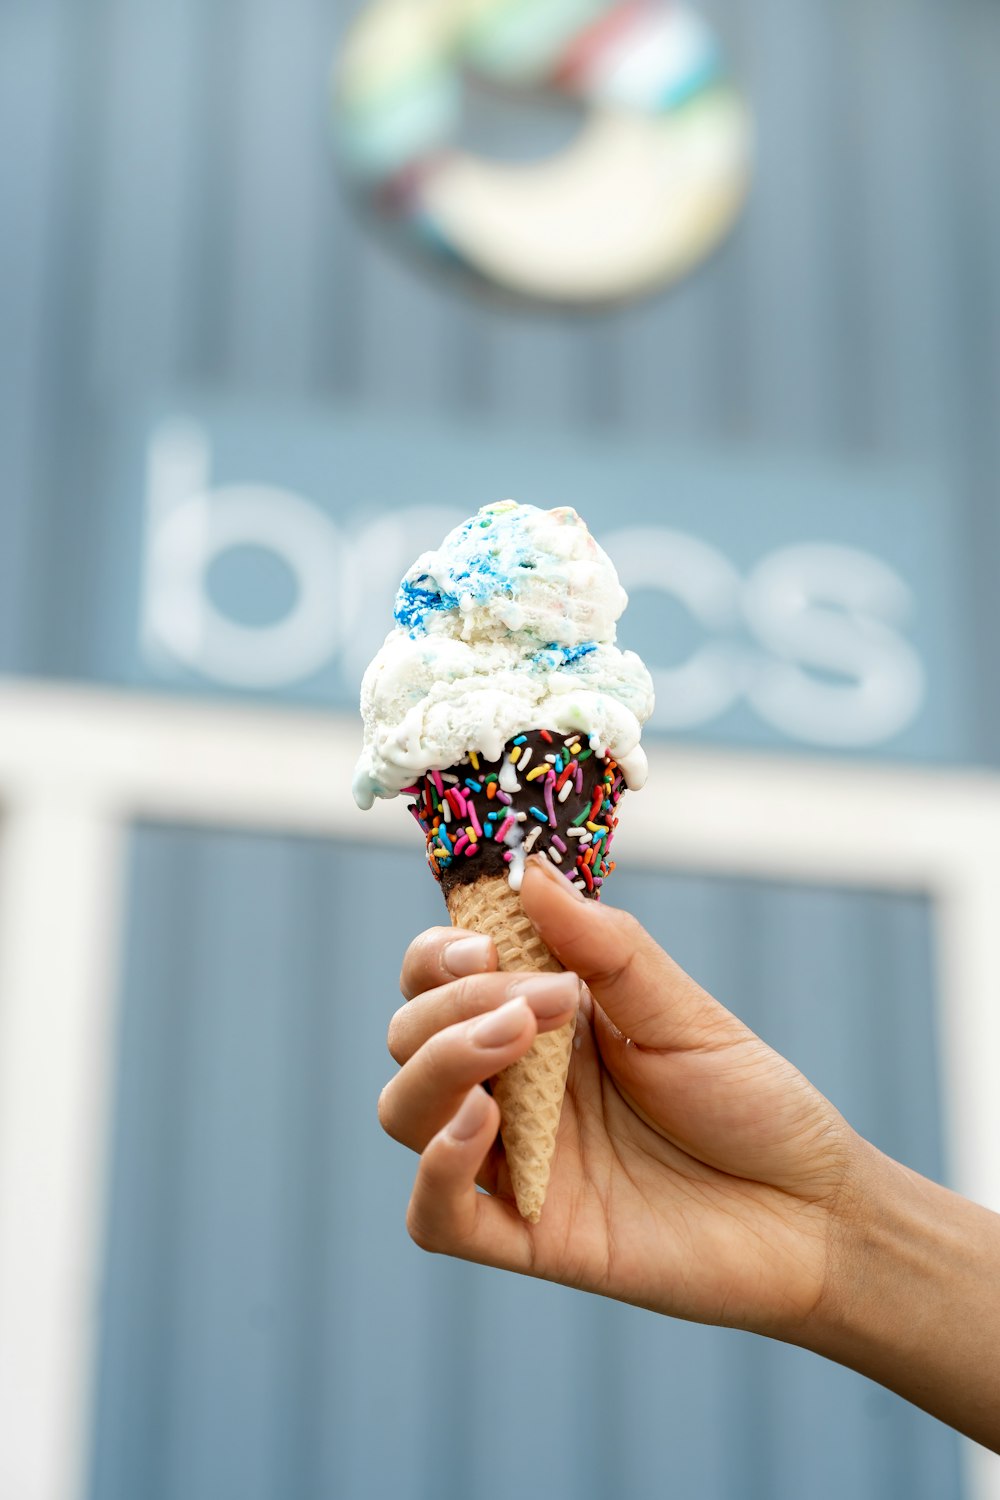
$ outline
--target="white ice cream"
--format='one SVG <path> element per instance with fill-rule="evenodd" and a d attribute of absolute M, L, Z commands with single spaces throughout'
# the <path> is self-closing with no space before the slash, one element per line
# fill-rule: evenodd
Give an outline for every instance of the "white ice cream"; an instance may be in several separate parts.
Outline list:
<path fill-rule="evenodd" d="M 485 507 L 449 534 L 438 549 L 421 555 L 403 580 L 395 604 L 396 625 L 366 671 L 360 692 L 365 742 L 352 785 L 358 805 L 370 808 L 375 797 L 393 797 L 427 770 L 455 765 L 470 749 L 497 760 L 508 740 L 532 728 L 586 733 L 594 752 L 613 755 L 632 789 L 646 780 L 646 757 L 639 744 L 641 726 L 653 709 L 651 677 L 637 655 L 615 647 L 616 624 L 628 600 L 611 562 L 572 507 L 544 510 L 507 501 Z"/>

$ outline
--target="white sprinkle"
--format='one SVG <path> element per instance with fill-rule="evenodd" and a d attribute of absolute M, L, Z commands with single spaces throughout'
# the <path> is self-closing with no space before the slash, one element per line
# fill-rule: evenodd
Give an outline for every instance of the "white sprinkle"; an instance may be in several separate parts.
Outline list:
<path fill-rule="evenodd" d="M 522 772 L 526 769 L 533 755 L 533 746 L 525 745 L 522 750 L 522 753 L 518 763 L 518 770 Z"/>
<path fill-rule="evenodd" d="M 566 830 L 567 836 L 572 837 L 583 838 L 587 836 L 587 830 L 582 827 L 571 827 Z"/>
<path fill-rule="evenodd" d="M 557 759 L 558 758 L 556 754 L 546 754 L 545 759 L 548 762 L 554 764 Z"/>
<path fill-rule="evenodd" d="M 447 798 L 443 798 L 441 801 L 442 814 L 445 822 L 450 824 L 452 816 L 450 804 Z"/>
<path fill-rule="evenodd" d="M 458 776 L 454 774 L 441 773 L 441 777 L 442 781 L 452 784 L 457 784 L 459 780 Z"/>
<path fill-rule="evenodd" d="M 573 789 L 573 785 L 572 780 L 567 780 L 564 784 L 558 795 L 558 800 L 561 804 L 565 802 Z"/>
<path fill-rule="evenodd" d="M 527 854 L 531 851 L 541 834 L 542 830 L 542 826 L 538 825 L 530 831 L 526 838 L 524 847 Z"/>
<path fill-rule="evenodd" d="M 552 861 L 558 864 L 562 864 L 562 855 L 554 847 L 550 847 L 548 851 L 549 856 Z"/>
<path fill-rule="evenodd" d="M 515 814 L 517 822 L 523 822 L 527 821 L 528 815 L 526 812 L 521 811 Z"/>

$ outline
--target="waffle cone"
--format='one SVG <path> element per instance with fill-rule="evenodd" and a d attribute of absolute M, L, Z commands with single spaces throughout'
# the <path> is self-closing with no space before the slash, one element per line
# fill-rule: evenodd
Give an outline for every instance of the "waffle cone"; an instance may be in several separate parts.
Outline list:
<path fill-rule="evenodd" d="M 539 1221 L 549 1181 L 576 1023 L 572 1020 L 557 1030 L 539 1035 L 528 1053 L 493 1079 L 492 1091 L 500 1107 L 502 1139 L 518 1210 L 532 1224 Z M 562 966 L 545 946 L 523 911 L 518 893 L 512 891 L 505 876 L 485 876 L 471 884 L 457 885 L 446 897 L 452 924 L 490 936 L 498 951 L 500 971 L 561 972 Z"/>

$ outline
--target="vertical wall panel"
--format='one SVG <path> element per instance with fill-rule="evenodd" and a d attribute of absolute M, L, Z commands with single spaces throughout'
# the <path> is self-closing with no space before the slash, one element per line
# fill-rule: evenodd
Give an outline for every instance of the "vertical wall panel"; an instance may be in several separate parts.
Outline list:
<path fill-rule="evenodd" d="M 38 507 L 51 428 L 46 406 L 48 299 L 64 181 L 63 142 L 60 129 L 65 89 L 65 24 L 55 0 L 14 8 L 0 23 L 0 371 L 0 668 L 11 671 L 34 663 L 37 644 L 39 579 L 44 576 L 43 527 Z"/>
<path fill-rule="evenodd" d="M 115 5 L 109 33 L 107 98 L 101 146 L 97 271 L 91 366 L 98 390 L 118 399 L 140 370 L 145 381 L 168 384 L 182 371 L 184 327 L 192 291 L 185 254 L 196 212 L 196 170 L 205 144 L 200 132 L 196 86 L 201 35 L 197 0 L 166 7 L 119 2 Z"/>

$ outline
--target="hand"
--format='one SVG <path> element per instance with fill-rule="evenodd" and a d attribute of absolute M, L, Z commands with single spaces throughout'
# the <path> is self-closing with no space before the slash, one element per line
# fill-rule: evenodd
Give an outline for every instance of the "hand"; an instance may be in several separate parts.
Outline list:
<path fill-rule="evenodd" d="M 402 1069 L 383 1091 L 379 1112 L 388 1133 L 422 1154 L 409 1212 L 409 1231 L 422 1247 L 572 1285 L 677 1316 L 794 1338 L 823 1296 L 840 1223 L 835 1208 L 851 1187 L 851 1162 L 867 1148 L 828 1101 L 788 1063 L 689 978 L 627 913 L 583 900 L 547 861 L 531 859 L 521 893 L 525 910 L 568 975 L 499 975 L 491 945 L 451 929 L 427 932 L 408 949 L 400 984 L 409 1000 L 390 1024 L 389 1047 Z M 561 1025 L 577 1008 L 577 1031 L 549 1191 L 540 1224 L 530 1226 L 517 1215 L 498 1140 L 499 1109 L 480 1084 L 528 1050 L 538 1030 Z M 448 955 L 464 978 L 448 979 Z"/>
<path fill-rule="evenodd" d="M 522 897 L 526 913 L 569 973 L 531 976 L 499 974 L 489 941 L 445 928 L 426 933 L 408 949 L 400 982 L 408 1001 L 390 1024 L 389 1049 L 402 1066 L 380 1099 L 380 1116 L 388 1132 L 422 1154 L 408 1214 L 410 1233 L 425 1248 L 576 1286 L 687 1319 L 737 1326 L 801 1344 L 867 1375 L 1000 1453 L 1000 1216 L 917 1175 L 862 1140 L 807 1081 L 678 968 L 636 921 L 621 911 L 583 901 L 546 860 L 528 859 Z M 577 1007 L 577 1031 L 549 1191 L 540 1224 L 531 1226 L 517 1215 L 497 1137 L 499 1110 L 480 1084 L 528 1050 L 537 1032 L 563 1024 Z"/>

